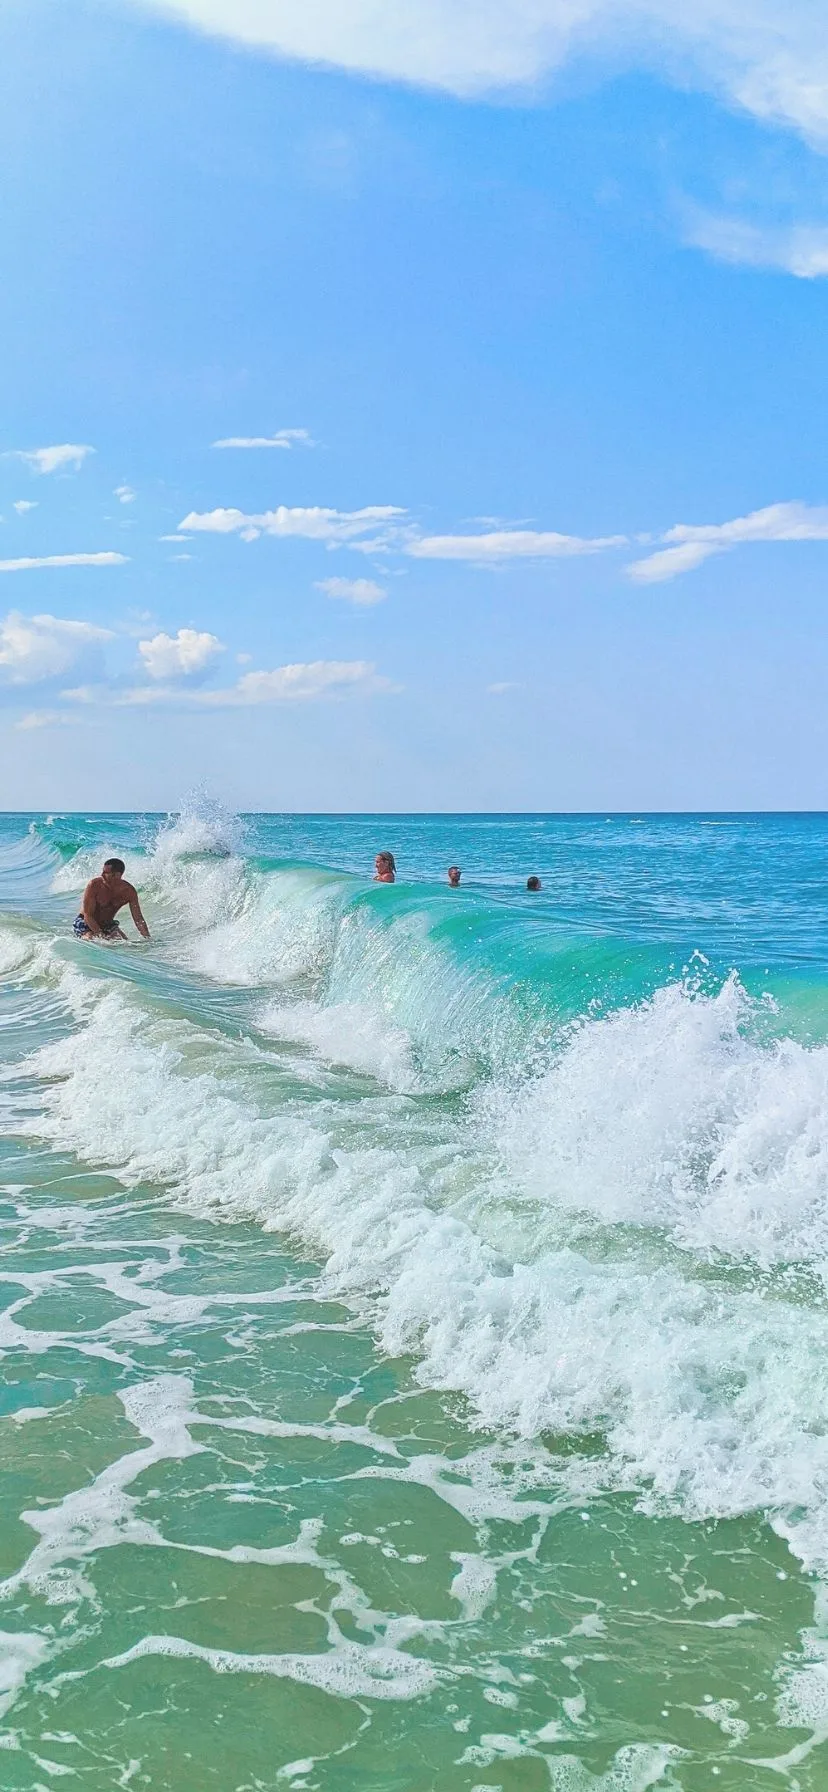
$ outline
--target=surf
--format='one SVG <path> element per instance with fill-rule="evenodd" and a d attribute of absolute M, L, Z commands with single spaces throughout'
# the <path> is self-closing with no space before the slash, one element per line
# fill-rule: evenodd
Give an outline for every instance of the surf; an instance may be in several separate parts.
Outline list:
<path fill-rule="evenodd" d="M 412 870 L 391 889 L 369 881 L 375 824 L 195 815 L 25 818 L 0 837 L 0 1106 L 8 1168 L 3 1211 L 11 1299 L 0 1315 L 0 1347 L 21 1372 L 15 1439 L 71 1423 L 61 1364 L 81 1387 L 116 1403 L 104 1468 L 23 1514 L 34 1546 L 3 1588 L 28 1616 L 9 1662 L 14 1713 L 67 1648 L 100 1629 L 102 1667 L 125 1685 L 143 1665 L 328 1688 L 335 1701 L 455 1699 L 458 1684 L 484 1689 L 474 1768 L 516 1751 L 582 1787 L 662 1781 L 676 1755 L 642 1750 L 581 1769 L 580 1686 L 609 1651 L 624 1686 L 634 1667 L 609 1634 L 648 1575 L 640 1635 L 650 1678 L 682 1634 L 732 1650 L 731 1679 L 752 1675 L 780 1733 L 752 1755 L 786 1760 L 785 1726 L 806 1728 L 805 1751 L 819 1746 L 823 1716 L 820 1608 L 802 1645 L 779 1609 L 768 1671 L 739 1654 L 739 1632 L 797 1580 L 800 1614 L 828 1578 L 828 1318 L 828 1032 L 818 933 L 775 879 L 794 921 L 770 949 L 739 950 L 752 890 L 715 926 L 702 823 L 568 823 L 560 880 L 531 903 L 517 878 L 548 824 L 468 823 L 459 893 L 434 874 L 457 819 L 412 828 Z M 250 1648 L 228 1605 L 214 1635 L 140 1591 L 141 1621 L 124 1625 L 107 1590 L 106 1554 L 134 1552 L 143 1589 L 186 1513 L 192 1559 L 268 1576 L 289 1566 L 306 1577 L 282 1647 Z M 154 931 L 150 947 L 95 948 L 70 935 L 80 889 L 111 853 L 124 858 Z M 576 1691 L 525 1727 L 534 1649 L 549 1653 L 549 1576 L 601 1563 L 597 1604 L 575 1580 L 567 1649 Z M 374 1558 L 430 1580 L 428 1593 L 387 1588 L 368 1597 Z M 303 1629 L 320 1577 L 343 1603 L 310 1647 Z M 674 880 L 653 896 L 637 855 L 664 836 Z M 748 1747 L 728 1691 L 716 1707 L 726 1749 Z M 66 1617 L 55 1634 L 29 1601 L 27 1577 Z M 709 1592 L 674 1594 L 690 1555 Z M 339 1499 L 364 1502 L 364 1517 L 334 1515 Z M 473 850 L 507 868 L 475 876 Z M 609 904 L 605 854 L 620 871 Z"/>
<path fill-rule="evenodd" d="M 606 1485 L 638 1487 L 642 1498 L 696 1519 L 767 1508 L 810 1566 L 828 1564 L 828 1531 L 819 1496 L 828 1448 L 818 1431 L 828 1339 L 820 1304 L 828 1247 L 828 1047 L 792 1040 L 774 1003 L 701 967 L 658 983 L 659 949 L 584 940 L 486 898 L 431 888 L 377 889 L 335 870 L 252 856 L 190 821 L 165 826 L 127 865 L 156 911 L 160 978 L 106 955 L 105 976 L 71 945 L 55 944 L 50 972 L 70 1018 L 70 1032 L 25 1060 L 43 1106 L 30 1131 L 131 1183 L 164 1186 L 191 1211 L 284 1232 L 320 1256 L 332 1291 L 367 1305 L 384 1350 L 415 1352 L 422 1383 L 465 1396 L 473 1421 L 527 1436 L 604 1436 Z M 95 858 L 84 848 L 53 871 L 53 894 L 79 889 Z M 199 994 L 213 986 L 232 997 L 230 1009 L 197 1019 Z M 774 1274 L 798 1274 L 789 1303 Z"/>

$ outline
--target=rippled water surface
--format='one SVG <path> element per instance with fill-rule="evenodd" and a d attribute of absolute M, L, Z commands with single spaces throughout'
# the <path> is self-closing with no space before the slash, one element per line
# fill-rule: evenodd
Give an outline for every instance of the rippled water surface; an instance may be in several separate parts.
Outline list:
<path fill-rule="evenodd" d="M 0 1786 L 12 1792 L 67 1786 L 182 1792 L 374 1788 L 415 1792 L 645 1792 L 652 1789 L 825 1792 L 828 1762 L 828 817 L 226 817 L 197 804 L 180 816 L 0 817 Z M 70 928 L 86 877 L 116 851 L 139 886 L 153 941 L 113 947 L 76 942 Z M 397 853 L 397 886 L 369 883 L 377 849 Z M 459 892 L 444 883 L 448 863 L 464 867 Z"/>

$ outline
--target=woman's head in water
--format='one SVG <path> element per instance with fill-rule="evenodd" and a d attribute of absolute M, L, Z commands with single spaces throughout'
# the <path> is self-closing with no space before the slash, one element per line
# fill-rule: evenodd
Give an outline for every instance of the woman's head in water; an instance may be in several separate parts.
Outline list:
<path fill-rule="evenodd" d="M 376 855 L 375 864 L 375 881 L 386 883 L 394 883 L 396 874 L 396 867 L 394 855 L 388 851 L 382 851 Z"/>
<path fill-rule="evenodd" d="M 536 875 L 532 875 L 527 879 L 526 890 L 532 892 L 537 892 L 541 890 L 542 886 L 540 878 Z"/>

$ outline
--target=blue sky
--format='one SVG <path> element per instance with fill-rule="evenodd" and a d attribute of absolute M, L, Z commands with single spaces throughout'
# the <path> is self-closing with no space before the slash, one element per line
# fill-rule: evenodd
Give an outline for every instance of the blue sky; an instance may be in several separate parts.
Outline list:
<path fill-rule="evenodd" d="M 668 0 L 513 0 L 508 8 L 460 0 L 145 0 L 9 0 L 0 17 L 0 803 L 7 808 L 172 807 L 197 783 L 235 807 L 345 809 L 828 807 L 826 398 L 828 394 L 828 52 L 812 0 L 706 0 L 690 34 L 677 35 Z"/>

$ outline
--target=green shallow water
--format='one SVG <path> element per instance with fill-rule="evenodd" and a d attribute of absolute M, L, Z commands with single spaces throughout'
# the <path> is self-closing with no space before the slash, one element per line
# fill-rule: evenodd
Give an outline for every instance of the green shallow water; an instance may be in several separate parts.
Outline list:
<path fill-rule="evenodd" d="M 287 1787 L 599 1792 L 780 1787 L 819 1792 L 828 1774 L 828 1655 L 822 1642 L 828 1460 L 825 1174 L 824 918 L 801 898 L 822 839 L 816 822 L 744 822 L 724 919 L 698 822 L 651 823 L 650 867 L 670 866 L 659 894 L 643 891 L 638 827 L 612 846 L 616 925 L 607 929 L 602 822 L 557 823 L 539 821 L 494 819 L 480 858 L 507 861 L 501 883 L 481 881 L 453 912 L 426 876 L 450 825 L 412 823 L 420 879 L 382 893 L 354 881 L 367 824 L 264 821 L 224 859 L 193 849 L 192 820 L 159 850 L 151 819 L 76 821 L 74 851 L 133 843 L 155 944 L 123 954 L 79 946 L 66 933 L 86 867 L 39 828 L 6 821 L 0 1230 L 0 1704 L 0 1785 L 22 1791 L 67 1784 L 226 1792 Z M 758 830 L 764 874 L 790 919 L 750 930 Z M 509 883 L 525 863 L 541 863 L 544 907 L 528 909 Z M 554 854 L 584 891 L 576 932 Z M 472 817 L 462 846 L 465 869 L 482 821 Z"/>

